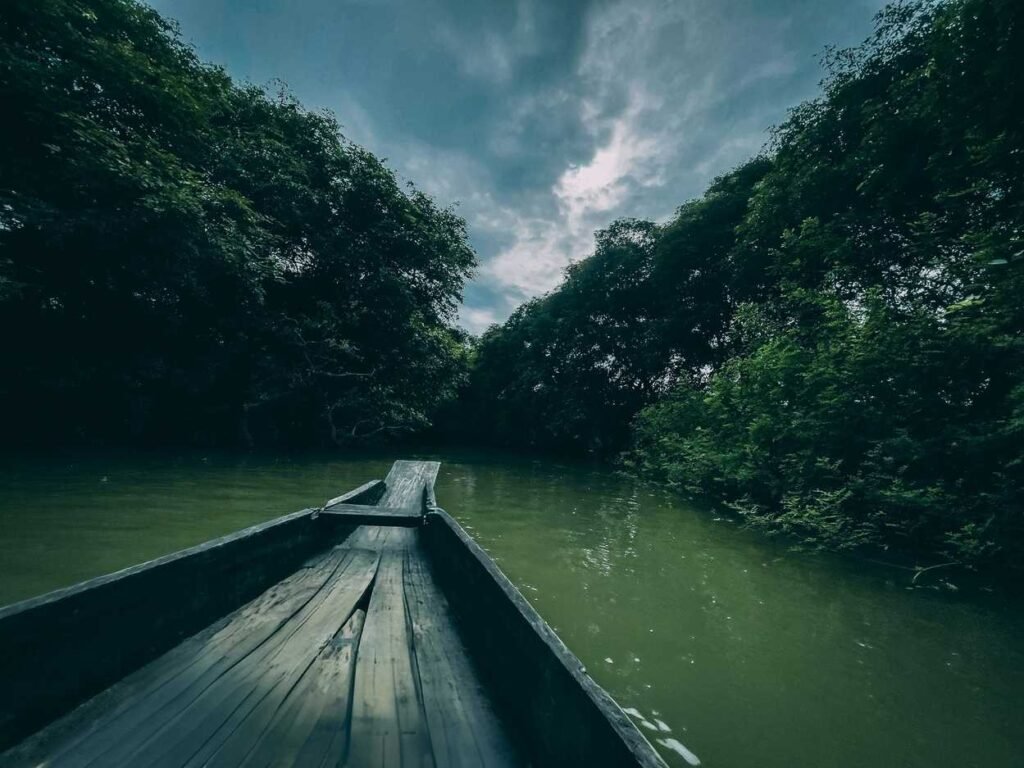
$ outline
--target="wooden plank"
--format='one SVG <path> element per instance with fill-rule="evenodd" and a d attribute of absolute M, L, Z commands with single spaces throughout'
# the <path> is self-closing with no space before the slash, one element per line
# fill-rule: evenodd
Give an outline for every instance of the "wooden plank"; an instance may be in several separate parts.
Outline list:
<path fill-rule="evenodd" d="M 411 648 L 403 585 L 404 552 L 398 549 L 383 551 L 371 597 L 357 657 L 348 766 L 355 768 L 431 768 L 434 764 L 427 725 L 421 702 L 415 659 Z"/>
<path fill-rule="evenodd" d="M 435 461 L 412 461 L 400 460 L 395 462 L 384 481 L 386 489 L 383 495 L 377 503 L 377 507 L 404 507 L 417 506 L 423 509 L 425 488 L 433 486 L 441 464 Z"/>
<path fill-rule="evenodd" d="M 422 699 L 428 725 L 434 759 L 437 765 L 458 768 L 520 766 L 526 763 L 517 753 L 505 732 L 484 690 L 458 634 L 446 600 L 434 581 L 420 547 L 407 550 L 403 575 L 406 606 L 410 624 Z"/>
<path fill-rule="evenodd" d="M 123 732 L 145 729 L 160 709 L 186 706 L 206 687 L 258 648 L 299 612 L 323 587 L 338 568 L 343 552 L 339 548 L 313 559 L 293 575 L 273 586 L 255 600 L 180 644 L 165 655 L 134 673 L 7 753 L 0 762 L 4 766 L 36 765 L 42 763 L 57 765 L 83 764 L 101 755 L 121 739 Z"/>
<path fill-rule="evenodd" d="M 305 510 L 139 565 L 0 609 L 0 750 L 10 747 L 177 645 L 182 640 L 252 599 L 288 575 L 326 544 L 311 516 L 314 510 Z"/>
<path fill-rule="evenodd" d="M 326 517 L 335 516 L 341 520 L 354 525 L 394 525 L 410 527 L 422 525 L 424 513 L 421 506 L 386 508 L 354 504 L 338 504 L 329 508 L 325 508 L 321 514 Z"/>
<path fill-rule="evenodd" d="M 197 661 L 174 672 L 167 681 L 156 675 L 99 727 L 48 759 L 46 764 L 60 768 L 117 765 L 172 766 L 203 765 L 244 725 L 246 734 L 260 731 L 271 718 L 292 687 L 353 611 L 371 583 L 378 559 L 376 553 L 339 548 L 333 558 L 327 560 L 335 566 L 325 584 L 270 634 L 251 639 L 235 622 L 231 623 L 244 640 L 240 659 L 237 650 L 227 666 L 219 659 L 210 664 L 206 647 L 193 654 Z"/>
<path fill-rule="evenodd" d="M 384 483 L 380 480 L 373 480 L 353 490 L 333 498 L 324 504 L 323 509 L 326 510 L 336 505 L 343 504 L 350 504 L 373 505 L 385 490 Z"/>
<path fill-rule="evenodd" d="M 149 766 L 153 768 L 178 768 L 182 766 L 204 766 L 221 748 L 237 754 L 237 744 L 250 744 L 267 726 L 288 694 L 315 658 L 348 619 L 370 586 L 377 568 L 378 555 L 362 550 L 346 550 L 344 561 L 327 585 L 290 621 L 255 652 L 249 655 L 202 692 L 192 705 L 162 726 L 156 735 L 145 740 L 134 749 L 119 749 L 127 764 Z"/>
<path fill-rule="evenodd" d="M 379 526 L 365 525 L 356 528 L 340 546 L 370 549 L 378 552 L 393 551 L 404 551 L 415 544 L 418 530 L 396 526 Z"/>
<path fill-rule="evenodd" d="M 240 728 L 206 765 L 212 768 L 266 768 L 285 765 L 318 768 L 323 765 L 341 765 L 348 744 L 349 722 L 355 656 L 366 613 L 358 608 L 334 638 L 326 645 L 306 670 L 261 732 Z"/>

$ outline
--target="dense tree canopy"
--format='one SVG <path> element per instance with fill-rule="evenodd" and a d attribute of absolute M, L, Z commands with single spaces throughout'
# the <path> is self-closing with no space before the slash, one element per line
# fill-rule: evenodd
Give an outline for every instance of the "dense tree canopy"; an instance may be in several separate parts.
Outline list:
<path fill-rule="evenodd" d="M 829 546 L 904 546 L 960 562 L 1017 561 L 1024 552 L 1024 85 L 1024 5 L 1014 0 L 953 0 L 897 4 L 880 14 L 876 34 L 856 50 L 830 51 L 822 96 L 793 110 L 764 155 L 716 181 L 701 199 L 688 203 L 666 225 L 624 220 L 599 235 L 595 256 L 571 268 L 559 290 L 524 307 L 480 340 L 467 401 L 498 406 L 491 422 L 480 408 L 479 429 L 501 443 L 626 452 L 628 465 L 689 491 L 721 499 L 751 519 Z"/>
<path fill-rule="evenodd" d="M 0 89 L 5 109 L 0 132 L 0 320 L 4 330 L 0 367 L 0 417 L 10 434 L 56 442 L 82 438 L 340 442 L 422 426 L 459 383 L 465 364 L 464 340 L 450 325 L 474 261 L 462 220 L 414 189 L 403 189 L 381 161 L 343 139 L 332 115 L 307 112 L 286 94 L 234 84 L 222 70 L 201 63 L 165 20 L 136 0 L 11 0 L 0 7 Z"/>

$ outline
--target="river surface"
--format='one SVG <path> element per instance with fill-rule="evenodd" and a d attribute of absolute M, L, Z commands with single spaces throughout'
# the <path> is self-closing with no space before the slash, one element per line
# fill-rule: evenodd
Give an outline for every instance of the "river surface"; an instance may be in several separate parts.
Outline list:
<path fill-rule="evenodd" d="M 673 766 L 774 767 L 988 767 L 1024 765 L 1024 617 L 1019 600 L 942 585 L 937 589 L 911 589 L 908 572 L 828 555 L 794 552 L 784 543 L 741 528 L 664 492 L 591 467 L 504 458 L 442 455 L 437 500 L 470 531 Z M 367 480 L 384 476 L 391 462 L 385 459 L 348 460 L 324 455 L 285 458 L 188 455 L 3 460 L 0 464 L 0 605 L 25 598 L 164 554 L 324 500 Z"/>

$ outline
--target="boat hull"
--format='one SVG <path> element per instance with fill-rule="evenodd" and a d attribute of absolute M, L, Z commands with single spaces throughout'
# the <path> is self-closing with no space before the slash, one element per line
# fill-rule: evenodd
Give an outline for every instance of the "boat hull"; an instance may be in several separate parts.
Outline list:
<path fill-rule="evenodd" d="M 307 764 L 297 756 L 316 754 L 313 764 L 382 765 L 511 765 L 664 766 L 657 753 L 487 555 L 433 499 L 436 462 L 398 462 L 384 482 L 375 480 L 316 509 L 304 510 L 205 544 L 0 610 L 0 740 L 0 765 L 154 764 L 179 765 Z"/>

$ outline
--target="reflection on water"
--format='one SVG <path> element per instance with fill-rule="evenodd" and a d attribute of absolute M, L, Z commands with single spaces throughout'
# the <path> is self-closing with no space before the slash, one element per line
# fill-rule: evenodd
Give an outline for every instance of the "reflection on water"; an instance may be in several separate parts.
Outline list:
<path fill-rule="evenodd" d="M 1024 691 L 1024 624 L 1018 606 L 996 598 L 908 591 L 905 574 L 832 557 L 802 554 L 692 508 L 669 495 L 593 469 L 539 462 L 444 456 L 437 500 L 466 526 L 673 766 L 997 766 L 1022 764 L 1024 719 L 1019 705 Z M 6 462 L 0 473 L 0 604 L 154 557 L 323 500 L 387 471 L 388 458 L 348 461 L 326 456 L 285 459 L 186 456 Z"/>

